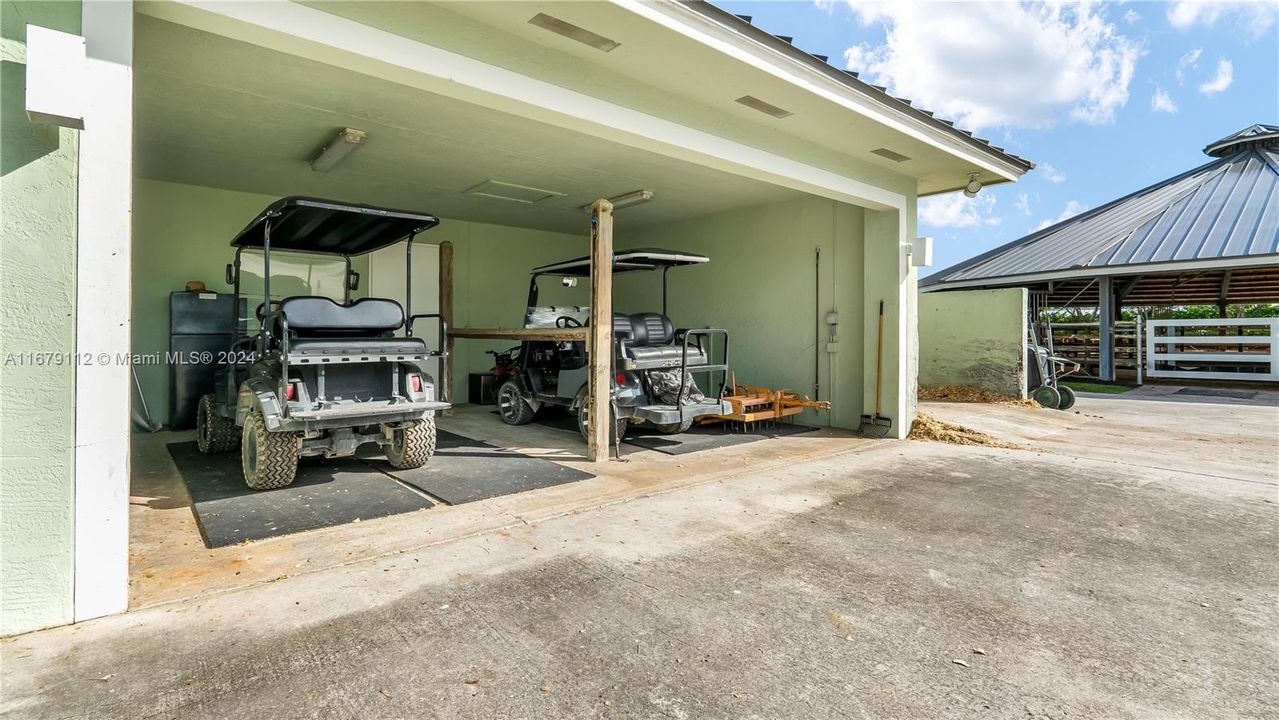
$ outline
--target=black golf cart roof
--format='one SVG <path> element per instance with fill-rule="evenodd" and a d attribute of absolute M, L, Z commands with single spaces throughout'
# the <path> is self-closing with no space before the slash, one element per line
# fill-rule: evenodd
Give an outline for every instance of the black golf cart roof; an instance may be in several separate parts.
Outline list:
<path fill-rule="evenodd" d="M 270 244 L 272 249 L 341 255 L 362 255 L 394 244 L 415 233 L 434 227 L 439 224 L 439 219 L 430 214 L 397 210 L 292 195 L 276 201 L 267 207 L 231 241 L 234 247 L 263 248 L 266 223 L 270 221 Z"/>
<path fill-rule="evenodd" d="M 651 248 L 639 248 L 614 252 L 613 273 L 645 270 L 649 271 L 664 268 L 698 264 L 709 262 L 708 257 L 689 252 Z M 534 268 L 531 275 L 548 275 L 574 277 L 588 277 L 590 273 L 590 257 L 587 256 Z"/>

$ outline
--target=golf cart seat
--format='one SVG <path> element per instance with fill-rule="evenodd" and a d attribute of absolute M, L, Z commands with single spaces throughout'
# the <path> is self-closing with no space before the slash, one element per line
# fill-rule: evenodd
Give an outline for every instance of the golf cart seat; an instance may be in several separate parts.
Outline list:
<path fill-rule="evenodd" d="M 629 315 L 630 337 L 622 345 L 624 355 L 636 363 L 637 370 L 658 367 L 679 367 L 683 353 L 683 343 L 668 316 L 652 312 Z M 707 352 L 697 344 L 690 343 L 688 349 L 687 366 L 704 365 L 708 363 Z"/>
<path fill-rule="evenodd" d="M 279 309 L 286 321 L 289 333 L 289 352 L 290 356 L 347 355 L 375 355 L 396 356 L 419 355 L 429 352 L 425 341 L 417 337 L 396 337 L 392 334 L 404 325 L 403 308 L 394 300 L 379 298 L 365 298 L 343 305 L 323 296 L 293 296 L 281 301 Z"/>

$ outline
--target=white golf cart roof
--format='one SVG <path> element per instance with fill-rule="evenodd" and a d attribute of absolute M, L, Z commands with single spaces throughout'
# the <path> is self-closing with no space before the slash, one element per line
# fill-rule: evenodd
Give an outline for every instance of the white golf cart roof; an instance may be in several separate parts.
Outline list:
<path fill-rule="evenodd" d="M 638 248 L 615 252 L 613 256 L 613 269 L 614 273 L 644 270 L 648 271 L 680 266 L 700 264 L 709 262 L 709 257 L 688 252 L 650 248 Z M 535 276 L 544 275 L 575 277 L 590 277 L 590 256 L 585 256 L 535 268 L 530 273 Z"/>

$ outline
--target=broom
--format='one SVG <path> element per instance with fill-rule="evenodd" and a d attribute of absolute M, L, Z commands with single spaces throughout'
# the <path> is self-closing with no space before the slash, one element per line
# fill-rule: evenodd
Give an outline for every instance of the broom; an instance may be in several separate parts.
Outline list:
<path fill-rule="evenodd" d="M 883 353 L 884 315 L 884 303 L 882 299 L 879 304 L 876 380 L 876 394 L 875 411 L 873 415 L 862 415 L 858 431 L 862 436 L 877 439 L 887 437 L 892 427 L 892 420 L 881 415 L 881 402 L 882 398 L 881 385 Z"/>

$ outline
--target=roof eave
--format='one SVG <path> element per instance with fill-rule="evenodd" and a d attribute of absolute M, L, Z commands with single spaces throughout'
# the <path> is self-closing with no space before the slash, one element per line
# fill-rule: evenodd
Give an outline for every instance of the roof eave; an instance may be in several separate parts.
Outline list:
<path fill-rule="evenodd" d="M 655 10 L 673 8 L 680 11 L 680 19 L 708 23 L 727 32 L 739 49 L 758 57 L 761 47 L 769 52 L 768 61 L 778 70 L 773 74 L 782 77 L 797 70 L 835 90 L 852 106 L 863 106 L 868 103 L 884 115 L 879 120 L 939 149 L 980 165 L 1008 181 L 1014 181 L 1036 166 L 1033 162 L 999 150 L 920 109 L 834 67 L 816 57 L 730 13 L 702 0 L 674 0 L 658 3 L 645 3 L 638 0 L 614 0 L 624 3 L 635 11 L 648 14 Z"/>
<path fill-rule="evenodd" d="M 1094 277 L 1141 275 L 1166 272 L 1237 268 L 1257 266 L 1261 267 L 1270 266 L 1279 267 L 1279 254 L 1258 256 L 1241 256 L 1200 260 L 1191 260 L 1095 267 L 1084 267 L 995 278 L 976 278 L 965 280 L 924 279 L 919 282 L 920 292 L 967 289 L 1011 287 L 1046 281 Z"/>

